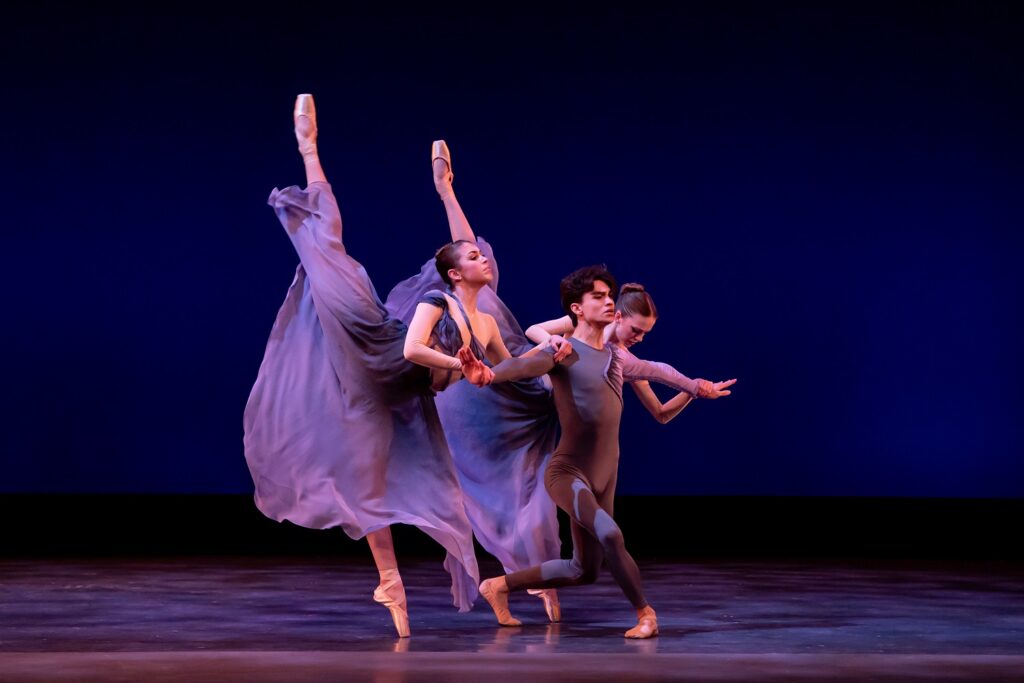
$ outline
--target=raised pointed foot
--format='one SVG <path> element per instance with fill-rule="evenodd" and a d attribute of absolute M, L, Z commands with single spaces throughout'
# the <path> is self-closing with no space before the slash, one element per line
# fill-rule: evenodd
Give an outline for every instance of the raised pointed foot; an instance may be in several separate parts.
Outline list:
<path fill-rule="evenodd" d="M 293 115 L 296 136 L 300 153 L 304 155 L 316 153 L 317 128 L 315 103 L 311 94 L 299 94 L 296 100 Z"/>
<path fill-rule="evenodd" d="M 453 173 L 451 169 L 451 156 L 448 148 L 444 140 L 438 140 L 433 142 L 432 146 L 431 161 L 435 188 L 442 199 L 452 193 Z"/>
<path fill-rule="evenodd" d="M 479 589 L 480 594 L 485 598 L 490 605 L 500 625 L 513 627 L 521 626 L 522 622 L 511 615 L 508 604 L 508 589 L 503 576 L 495 578 L 488 579 L 481 583 Z"/>

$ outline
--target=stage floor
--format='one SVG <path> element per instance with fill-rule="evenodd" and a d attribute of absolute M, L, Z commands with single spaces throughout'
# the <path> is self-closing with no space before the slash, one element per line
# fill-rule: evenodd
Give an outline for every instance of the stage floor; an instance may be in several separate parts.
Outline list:
<path fill-rule="evenodd" d="M 931 680 L 1024 681 L 1024 572 L 1019 564 L 967 563 L 843 563 L 758 561 L 641 562 L 646 592 L 658 612 L 661 636 L 648 641 L 626 641 L 621 633 L 632 624 L 632 609 L 606 573 L 596 585 L 562 590 L 563 623 L 547 625 L 540 600 L 524 594 L 513 596 L 513 613 L 525 622 L 522 628 L 499 628 L 482 599 L 468 615 L 455 612 L 440 560 L 406 562 L 403 568 L 413 633 L 410 639 L 395 639 L 387 611 L 370 600 L 377 576 L 368 555 L 363 561 L 346 558 L 164 558 L 0 560 L 0 680 L 293 681 L 472 681 L 483 680 L 594 681 L 690 681 Z M 484 575 L 494 575 L 497 565 L 484 564 Z"/>

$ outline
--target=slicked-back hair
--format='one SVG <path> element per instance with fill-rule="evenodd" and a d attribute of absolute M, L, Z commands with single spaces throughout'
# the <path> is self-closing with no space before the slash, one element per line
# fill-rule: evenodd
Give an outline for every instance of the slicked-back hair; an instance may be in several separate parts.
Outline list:
<path fill-rule="evenodd" d="M 626 283 L 621 286 L 616 302 L 616 307 L 623 316 L 648 316 L 657 318 L 658 314 L 653 299 L 641 284 L 635 283 Z"/>
<path fill-rule="evenodd" d="M 604 265 L 594 265 L 581 268 L 563 278 L 560 284 L 561 303 L 563 308 L 568 314 L 574 326 L 578 323 L 577 316 L 571 311 L 571 303 L 581 303 L 585 294 L 593 290 L 594 281 L 601 281 L 609 286 L 613 300 L 617 295 L 618 287 L 615 279 Z"/>
<path fill-rule="evenodd" d="M 459 247 L 463 244 L 472 244 L 472 242 L 465 240 L 456 240 L 445 245 L 438 249 L 435 255 L 435 266 L 442 279 L 449 287 L 454 286 L 447 272 L 453 268 L 457 268 L 459 255 Z"/>

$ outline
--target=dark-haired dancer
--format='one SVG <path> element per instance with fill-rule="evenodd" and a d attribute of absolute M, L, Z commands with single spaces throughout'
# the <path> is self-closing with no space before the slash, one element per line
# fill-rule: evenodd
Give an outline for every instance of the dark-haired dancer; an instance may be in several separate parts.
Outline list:
<path fill-rule="evenodd" d="M 561 555 L 556 509 L 542 485 L 543 470 L 556 445 L 558 423 L 548 383 L 535 378 L 514 382 L 494 384 L 481 392 L 466 383 L 457 383 L 436 397 L 438 411 L 458 472 L 468 516 L 478 541 L 509 573 Z M 460 299 L 469 313 L 473 328 L 496 329 L 503 343 L 486 350 L 485 355 L 494 364 L 509 355 L 528 354 L 534 347 L 497 294 L 498 267 L 491 244 L 475 234 L 452 189 L 451 156 L 444 141 L 433 142 L 431 158 L 434 184 L 446 212 L 452 243 L 439 251 L 436 260 L 425 263 L 419 273 L 395 286 L 385 303 L 393 317 L 409 321 L 411 331 L 426 329 L 430 321 L 421 302 L 428 299 Z M 486 258 L 494 274 L 487 286 L 473 293 L 471 300 L 461 293 L 463 285 L 457 273 L 442 279 L 454 256 L 463 252 Z M 532 591 L 542 599 L 550 621 L 561 619 L 556 590 Z M 556 337 L 553 341 L 560 346 L 555 361 L 572 349 Z M 414 323 L 413 316 L 423 316 L 422 324 Z"/>
<path fill-rule="evenodd" d="M 474 361 L 466 368 L 454 356 L 460 347 L 473 341 L 462 318 L 446 305 L 427 330 L 431 347 L 406 343 L 407 326 L 387 313 L 363 267 L 348 254 L 343 243 L 340 211 L 317 154 L 317 129 L 312 96 L 299 95 L 294 114 L 296 135 L 309 187 L 274 190 L 269 199 L 301 260 L 294 280 L 272 330 L 263 361 L 244 413 L 244 451 L 255 485 L 255 504 L 270 518 L 312 528 L 341 527 L 354 540 L 366 536 L 381 578 L 373 599 L 389 609 L 399 636 L 409 636 L 405 594 L 397 564 L 389 525 L 401 522 L 417 526 L 447 549 L 445 568 L 451 573 L 453 600 L 461 612 L 469 609 L 476 594 L 478 574 L 470 524 L 466 516 L 459 484 L 432 397 L 463 375 L 482 384 L 493 378 L 493 371 Z M 491 277 L 485 260 L 461 250 L 454 269 L 468 291 L 484 287 Z M 429 370 L 406 359 L 406 349 L 412 354 L 445 354 L 439 370 Z M 515 376 L 516 364 L 508 363 L 499 379 Z M 489 331 L 481 331 L 485 347 L 490 345 Z"/>
<path fill-rule="evenodd" d="M 630 348 L 639 343 L 651 332 L 658 318 L 658 313 L 652 297 L 641 284 L 628 283 L 621 286 L 615 303 L 616 313 L 613 323 L 605 327 L 604 342 L 617 346 L 622 354 L 632 356 Z M 638 398 L 655 419 L 664 424 L 670 421 L 691 403 L 693 396 L 690 392 L 682 391 L 665 403 L 661 402 L 650 386 L 650 381 L 632 379 L 626 377 Z M 564 336 L 571 335 L 575 327 L 569 315 L 561 318 L 530 326 L 525 333 L 530 340 L 539 344 L 547 344 L 553 337 L 557 344 Z M 716 385 L 723 396 L 732 393 L 726 389 L 736 383 L 734 379 Z"/>
<path fill-rule="evenodd" d="M 512 617 L 507 606 L 509 591 L 550 588 L 595 582 L 603 556 L 618 584 L 637 611 L 638 624 L 626 632 L 626 638 L 648 638 L 658 634 L 657 616 L 644 597 L 638 567 L 625 548 L 623 536 L 612 516 L 618 459 L 618 437 L 622 406 L 621 390 L 624 371 L 639 378 L 650 364 L 620 353 L 617 347 L 605 344 L 604 329 L 615 320 L 614 297 L 616 286 L 613 276 L 601 267 L 588 267 L 572 273 L 561 282 L 562 305 L 575 325 L 572 356 L 549 373 L 554 387 L 555 401 L 562 429 L 561 438 L 545 474 L 545 486 L 555 503 L 570 516 L 574 549 L 573 560 L 551 560 L 531 568 L 484 581 L 479 588 L 502 625 L 513 626 L 521 623 Z M 697 379 L 696 396 L 713 399 L 727 394 L 721 385 Z"/>

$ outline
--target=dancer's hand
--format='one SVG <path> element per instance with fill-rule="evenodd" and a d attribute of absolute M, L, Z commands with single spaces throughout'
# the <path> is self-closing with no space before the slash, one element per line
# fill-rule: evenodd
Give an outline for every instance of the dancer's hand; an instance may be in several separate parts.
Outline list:
<path fill-rule="evenodd" d="M 552 358 L 555 363 L 559 363 L 571 354 L 573 350 L 571 343 L 560 335 L 554 334 L 550 336 L 548 341 L 549 345 L 554 351 Z"/>
<path fill-rule="evenodd" d="M 488 385 L 494 380 L 494 372 L 484 364 L 481 360 L 477 359 L 468 346 L 464 346 L 458 350 L 458 357 L 462 365 L 462 372 L 464 376 L 468 381 L 476 386 L 481 387 Z"/>
<path fill-rule="evenodd" d="M 698 398 L 715 399 L 721 397 L 730 395 L 731 391 L 727 389 L 737 382 L 735 378 L 727 381 L 713 383 L 707 380 L 698 379 Z"/>

